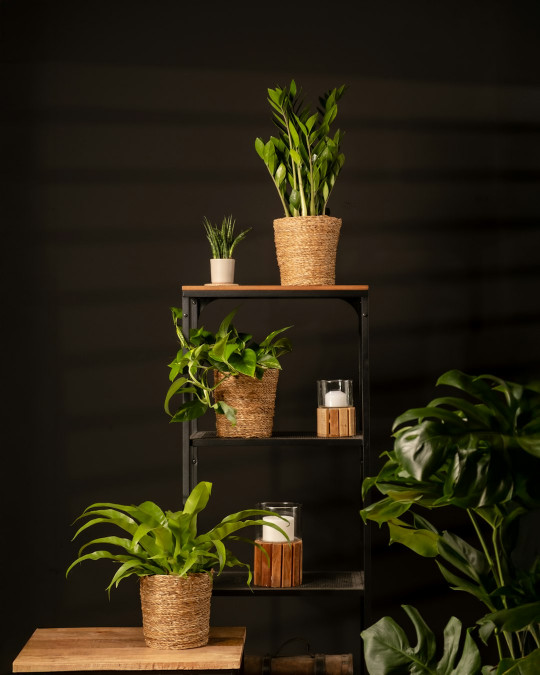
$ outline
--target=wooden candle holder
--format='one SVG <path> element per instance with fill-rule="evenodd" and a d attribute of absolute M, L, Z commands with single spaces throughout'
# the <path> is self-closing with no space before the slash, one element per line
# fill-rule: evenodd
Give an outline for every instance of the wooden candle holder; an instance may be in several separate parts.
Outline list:
<path fill-rule="evenodd" d="M 298 586 L 302 584 L 302 568 L 303 548 L 301 539 L 295 539 L 289 544 L 288 542 L 280 543 L 268 542 L 258 538 L 256 542 L 267 552 L 269 560 L 257 546 L 254 550 L 254 568 L 253 572 L 254 584 L 258 586 L 280 588 Z"/>
<path fill-rule="evenodd" d="M 317 407 L 317 435 L 323 437 L 341 437 L 354 436 L 356 432 L 356 412 L 353 406 L 347 407 Z"/>

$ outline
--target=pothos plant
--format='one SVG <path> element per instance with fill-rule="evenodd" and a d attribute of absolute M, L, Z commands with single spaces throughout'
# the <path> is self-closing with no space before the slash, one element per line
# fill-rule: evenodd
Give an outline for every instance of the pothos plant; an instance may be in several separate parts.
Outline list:
<path fill-rule="evenodd" d="M 256 342 L 251 334 L 239 332 L 232 323 L 237 310 L 234 310 L 223 319 L 216 333 L 207 330 L 203 327 L 191 329 L 187 338 L 183 334 L 181 326 L 182 311 L 174 306 L 171 310 L 176 331 L 181 347 L 176 357 L 169 365 L 170 370 L 169 377 L 171 384 L 167 392 L 164 405 L 166 411 L 171 417 L 171 422 L 183 422 L 200 417 L 211 408 L 218 414 L 224 414 L 232 424 L 236 425 L 236 410 L 222 400 L 214 401 L 212 394 L 217 385 L 213 381 L 213 371 L 217 370 L 228 378 L 240 375 L 261 379 L 267 369 L 281 369 L 280 357 L 293 349 L 288 338 L 278 336 L 291 327 L 280 328 L 272 332 L 260 342 Z M 179 394 L 187 395 L 175 412 L 171 412 L 170 405 L 172 397 Z"/>
<path fill-rule="evenodd" d="M 259 137 L 255 142 L 255 149 L 265 164 L 277 190 L 286 216 L 312 216 L 325 215 L 329 198 L 345 160 L 341 147 L 343 133 L 338 129 L 332 136 L 330 130 L 338 111 L 338 102 L 345 90 L 345 85 L 332 89 L 319 97 L 319 108 L 314 112 L 303 104 L 300 92 L 293 79 L 288 87 L 268 89 L 268 101 L 273 111 L 273 119 L 278 131 L 277 136 L 271 136 L 266 143 Z"/>
<path fill-rule="evenodd" d="M 231 214 L 223 218 L 221 226 L 212 224 L 205 216 L 203 219 L 203 224 L 211 249 L 213 259 L 231 259 L 234 251 L 237 246 L 246 236 L 252 228 L 249 228 L 235 235 L 234 231 L 236 223 Z"/>
<path fill-rule="evenodd" d="M 208 482 L 199 482 L 187 499 L 183 509 L 175 512 L 163 510 L 152 501 L 146 501 L 137 506 L 111 503 L 96 503 L 89 506 L 76 520 L 89 519 L 75 532 L 74 539 L 91 527 L 98 525 L 113 525 L 130 536 L 105 536 L 94 539 L 84 544 L 79 550 L 77 559 L 67 568 L 66 575 L 82 561 L 108 559 L 119 565 L 106 590 L 117 587 L 120 581 L 133 575 L 140 577 L 151 575 L 175 575 L 183 577 L 190 574 L 214 572 L 217 576 L 227 567 L 243 566 L 248 570 L 247 584 L 251 583 L 252 576 L 249 563 L 240 562 L 226 546 L 224 542 L 238 540 L 258 546 L 254 541 L 238 536 L 238 532 L 244 528 L 263 524 L 272 527 L 288 538 L 286 534 L 278 525 L 261 520 L 262 516 L 276 514 L 269 511 L 258 509 L 247 509 L 227 516 L 205 533 L 199 534 L 197 524 L 198 514 L 207 506 L 213 485 Z M 82 552 L 97 547 L 102 547 L 87 553 Z"/>
<path fill-rule="evenodd" d="M 363 484 L 363 498 L 375 486 L 383 496 L 361 510 L 362 518 L 389 527 L 390 543 L 399 542 L 422 556 L 435 558 L 442 575 L 452 588 L 472 594 L 486 607 L 487 613 L 478 620 L 479 636 L 485 643 L 492 636 L 498 648 L 499 666 L 484 666 L 482 673 L 540 673 L 540 545 L 537 526 L 527 533 L 540 510 L 540 490 L 538 476 L 540 465 L 540 386 L 536 384 L 526 386 L 506 381 L 492 375 L 471 376 L 453 369 L 441 376 L 436 384 L 456 389 L 459 395 L 445 395 L 431 401 L 427 406 L 408 410 L 394 421 L 394 450 L 382 454 L 388 458 L 377 476 L 366 478 Z M 468 540 L 447 531 L 440 532 L 426 517 L 426 511 L 454 506 L 465 511 L 472 527 Z M 526 556 L 519 542 L 529 535 L 534 543 Z"/>

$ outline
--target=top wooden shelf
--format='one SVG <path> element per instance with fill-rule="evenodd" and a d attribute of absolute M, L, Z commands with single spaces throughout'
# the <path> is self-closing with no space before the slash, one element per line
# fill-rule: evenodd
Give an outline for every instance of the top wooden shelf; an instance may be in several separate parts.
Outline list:
<path fill-rule="evenodd" d="M 274 285 L 209 285 L 190 285 L 182 286 L 182 295 L 186 297 L 202 298 L 206 297 L 215 298 L 247 298 L 251 297 L 256 298 L 269 297 L 274 298 L 296 298 L 300 297 L 323 298 L 357 298 L 367 296 L 369 285 L 286 286 Z"/>
<path fill-rule="evenodd" d="M 296 286 L 266 285 L 237 285 L 233 284 L 221 285 L 208 284 L 210 285 L 190 285 L 182 286 L 182 290 L 190 291 L 213 290 L 228 290 L 251 291 L 279 291 L 285 293 L 289 291 L 335 291 L 339 292 L 344 291 L 361 291 L 370 289 L 368 285 L 318 285 L 308 286 L 304 285 Z"/>

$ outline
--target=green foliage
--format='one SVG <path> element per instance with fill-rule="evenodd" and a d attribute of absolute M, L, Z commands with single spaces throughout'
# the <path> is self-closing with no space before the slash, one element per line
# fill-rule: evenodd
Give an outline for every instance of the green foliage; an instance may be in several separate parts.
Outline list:
<path fill-rule="evenodd" d="M 538 675 L 540 672 L 540 649 L 537 649 L 526 656 L 516 659 L 506 658 L 501 660 L 497 667 L 485 666 L 482 670 L 482 675 Z"/>
<path fill-rule="evenodd" d="M 343 133 L 338 130 L 332 135 L 330 129 L 337 115 L 338 108 L 337 103 L 345 91 L 345 85 L 329 91 L 319 98 L 319 109 L 315 112 L 304 106 L 301 100 L 301 91 L 297 90 L 296 84 L 293 79 L 288 87 L 268 89 L 268 101 L 272 109 L 274 122 L 278 131 L 278 136 L 271 136 L 266 143 L 259 137 L 255 142 L 255 149 L 265 164 L 278 192 L 286 216 L 325 215 L 329 198 L 345 160 L 341 147 Z"/>
<path fill-rule="evenodd" d="M 252 228 L 249 228 L 234 236 L 235 220 L 231 216 L 224 217 L 221 226 L 214 225 L 204 216 L 203 223 L 208 241 L 209 241 L 212 253 L 212 258 L 217 259 L 229 259 L 233 257 L 233 252 L 236 247 L 246 236 Z"/>
<path fill-rule="evenodd" d="M 244 510 L 225 517 L 214 527 L 204 534 L 197 534 L 197 516 L 207 505 L 211 493 L 212 483 L 200 482 L 191 492 L 182 510 L 176 512 L 164 511 L 153 502 L 147 501 L 135 506 L 106 503 L 95 503 L 88 507 L 75 521 L 85 518 L 90 519 L 76 531 L 73 540 L 88 528 L 99 524 L 112 525 L 127 533 L 130 537 L 106 536 L 91 540 L 80 548 L 77 559 L 69 566 L 66 575 L 77 565 L 86 560 L 109 559 L 120 565 L 106 590 L 118 585 L 121 580 L 133 575 L 142 576 L 159 574 L 185 576 L 190 574 L 214 571 L 219 575 L 225 567 L 242 566 L 248 568 L 248 585 L 251 581 L 251 570 L 249 565 L 238 560 L 222 542 L 236 540 L 247 541 L 255 545 L 253 541 L 238 537 L 236 533 L 241 529 L 264 523 L 258 516 L 271 515 L 276 513 L 257 509 Z M 108 547 L 83 554 L 88 548 L 98 545 Z M 271 523 L 264 522 L 285 535 L 284 531 Z"/>
<path fill-rule="evenodd" d="M 291 327 L 282 328 L 272 332 L 259 343 L 254 340 L 252 334 L 240 333 L 232 324 L 236 309 L 226 316 L 215 334 L 203 328 L 191 329 L 187 339 L 181 329 L 182 310 L 172 307 L 173 320 L 181 348 L 176 357 L 169 365 L 170 370 L 169 377 L 171 384 L 166 395 L 164 406 L 166 411 L 171 417 L 171 422 L 184 422 L 202 416 L 207 410 L 212 409 L 219 414 L 224 414 L 232 424 L 236 424 L 236 410 L 222 401 L 213 401 L 212 393 L 216 386 L 212 381 L 212 373 L 215 369 L 228 377 L 233 377 L 241 374 L 261 380 L 266 369 L 281 369 L 279 358 L 292 349 L 290 341 L 279 335 Z M 175 413 L 170 410 L 170 399 L 178 394 L 187 395 Z"/>
<path fill-rule="evenodd" d="M 472 376 L 453 369 L 440 377 L 437 384 L 458 390 L 458 395 L 436 398 L 424 407 L 408 410 L 394 421 L 394 450 L 383 454 L 387 460 L 377 476 L 366 478 L 363 485 L 363 497 L 375 486 L 383 496 L 361 510 L 362 519 L 388 525 L 391 543 L 397 541 L 424 557 L 433 557 L 441 573 L 452 589 L 468 592 L 484 604 L 489 613 L 479 621 L 479 636 L 485 641 L 494 635 L 501 659 L 524 659 L 540 646 L 540 551 L 538 544 L 528 556 L 518 555 L 518 542 L 540 512 L 540 491 L 537 477 L 540 466 L 540 390 L 537 384 L 527 386 L 505 381 L 492 375 Z M 465 509 L 471 522 L 470 542 L 447 531 L 441 532 L 418 511 L 420 507 L 429 510 L 449 506 Z"/>
<path fill-rule="evenodd" d="M 437 650 L 435 637 L 417 610 L 413 606 L 401 605 L 414 625 L 417 642 L 415 646 L 411 646 L 405 633 L 399 625 L 390 617 L 385 617 L 361 633 L 364 643 L 364 656 L 369 675 L 405 675 L 411 673 L 418 675 L 476 675 L 480 673 L 481 664 L 480 653 L 468 629 L 461 647 L 462 623 L 455 617 L 451 617 L 444 630 L 444 645 L 442 655 L 438 659 L 436 654 Z"/>

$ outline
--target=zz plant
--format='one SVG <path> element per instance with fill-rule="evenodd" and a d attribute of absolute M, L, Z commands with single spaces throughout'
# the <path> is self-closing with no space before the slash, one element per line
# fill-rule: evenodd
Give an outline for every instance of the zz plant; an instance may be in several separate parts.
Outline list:
<path fill-rule="evenodd" d="M 225 415 L 232 424 L 236 424 L 236 410 L 223 401 L 214 401 L 212 394 L 216 386 L 212 380 L 212 371 L 216 370 L 228 377 L 244 375 L 261 380 L 266 369 L 281 369 L 279 358 L 293 348 L 287 338 L 278 336 L 291 327 L 282 328 L 272 332 L 259 343 L 254 340 L 251 334 L 239 332 L 232 323 L 237 310 L 233 310 L 221 323 L 215 334 L 207 330 L 203 327 L 190 330 L 189 337 L 185 337 L 181 328 L 182 311 L 174 306 L 171 313 L 181 347 L 176 357 L 169 365 L 170 370 L 169 377 L 171 384 L 166 395 L 164 406 L 166 411 L 171 417 L 171 422 L 183 422 L 200 417 L 209 409 L 213 409 L 216 413 Z M 172 397 L 179 394 L 188 395 L 176 411 L 171 412 L 170 405 Z"/>
<path fill-rule="evenodd" d="M 111 560 L 119 565 L 107 588 L 108 592 L 122 580 L 133 575 L 140 577 L 151 575 L 175 575 L 182 576 L 213 571 L 218 575 L 227 567 L 242 566 L 248 569 L 248 586 L 252 578 L 250 566 L 238 560 L 226 546 L 224 542 L 238 540 L 257 545 L 251 540 L 240 537 L 236 534 L 244 528 L 263 524 L 260 517 L 276 513 L 258 509 L 248 509 L 227 516 L 205 533 L 199 534 L 197 524 L 198 514 L 207 506 L 213 484 L 201 481 L 191 492 L 182 510 L 174 512 L 164 511 L 152 501 L 146 501 L 137 506 L 108 503 L 96 503 L 89 506 L 76 520 L 89 519 L 75 532 L 74 539 L 94 525 L 113 525 L 129 536 L 107 536 L 94 539 L 84 544 L 79 550 L 77 559 L 67 569 L 66 576 L 77 565 L 84 561 L 106 559 Z M 265 525 L 269 525 L 286 536 L 285 532 L 277 525 L 264 521 Z M 105 547 L 84 554 L 88 547 Z"/>
<path fill-rule="evenodd" d="M 345 85 L 331 90 L 319 97 L 320 107 L 314 112 L 303 104 L 296 84 L 293 79 L 289 86 L 268 89 L 268 101 L 273 111 L 273 120 L 279 132 L 265 143 L 260 137 L 255 140 L 255 149 L 265 164 L 277 190 L 286 216 L 316 216 L 326 214 L 328 201 L 345 160 L 341 147 L 343 134 L 339 129 L 332 135 L 330 130 L 338 111 L 338 102 L 345 90 Z"/>
<path fill-rule="evenodd" d="M 519 673 L 540 672 L 540 550 L 537 525 L 540 506 L 539 472 L 540 468 L 540 385 L 523 386 L 491 375 L 472 376 L 453 369 L 441 376 L 436 384 L 457 390 L 457 395 L 444 395 L 433 400 L 425 407 L 409 409 L 394 421 L 394 450 L 383 453 L 387 460 L 377 476 L 366 478 L 363 485 L 363 498 L 375 486 L 383 496 L 361 510 L 362 518 L 388 527 L 390 543 L 399 542 L 422 556 L 435 558 L 441 573 L 453 589 L 470 593 L 483 604 L 487 613 L 478 620 L 480 638 L 485 642 L 494 636 L 500 661 L 497 670 L 485 666 L 482 673 Z M 466 539 L 447 531 L 440 532 L 426 517 L 426 511 L 454 506 L 465 511 L 470 523 L 470 537 Z M 525 553 L 519 541 L 528 538 L 532 546 Z"/>
<path fill-rule="evenodd" d="M 224 217 L 220 226 L 212 224 L 205 216 L 203 222 L 207 238 L 211 248 L 212 258 L 217 259 L 229 259 L 233 257 L 233 252 L 237 246 L 246 236 L 252 228 L 246 229 L 235 236 L 234 231 L 236 223 L 231 214 L 230 216 Z"/>

